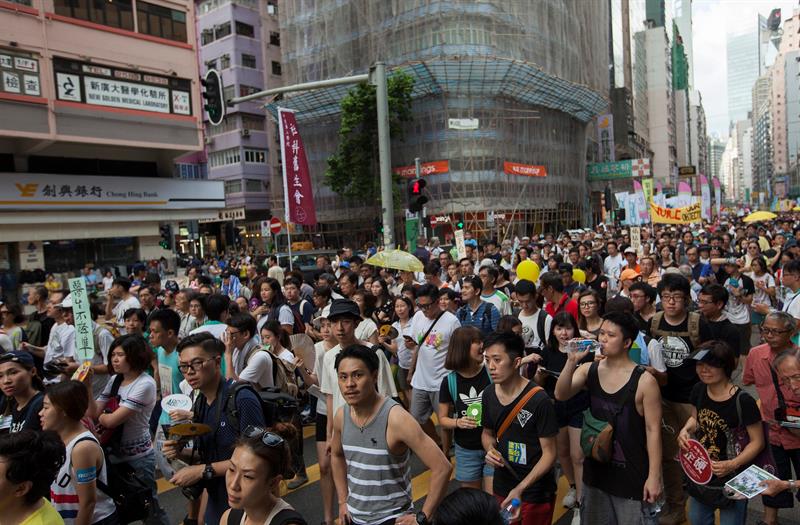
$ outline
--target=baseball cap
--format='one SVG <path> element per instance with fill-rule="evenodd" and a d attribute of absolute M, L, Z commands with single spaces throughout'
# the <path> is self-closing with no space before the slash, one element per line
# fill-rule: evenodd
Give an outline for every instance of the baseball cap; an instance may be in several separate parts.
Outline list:
<path fill-rule="evenodd" d="M 54 305 L 62 308 L 71 308 L 73 307 L 73 303 L 71 293 L 64 297 L 64 298 L 60 304 Z"/>
<path fill-rule="evenodd" d="M 4 363 L 11 362 L 22 364 L 23 366 L 30 367 L 34 367 L 34 361 L 32 356 L 30 353 L 22 351 L 10 351 L 0 355 L 0 363 Z"/>
<path fill-rule="evenodd" d="M 625 249 L 623 253 L 626 254 L 630 253 L 636 255 L 637 253 L 636 249 L 631 246 L 630 246 L 626 248 Z"/>
<path fill-rule="evenodd" d="M 339 317 L 349 317 L 361 320 L 362 318 L 358 306 L 354 301 L 347 299 L 336 299 L 331 304 L 327 319 L 333 320 Z"/>
<path fill-rule="evenodd" d="M 725 368 L 724 363 L 715 355 L 708 349 L 698 349 L 688 357 L 692 360 L 705 363 L 716 368 Z"/>
<path fill-rule="evenodd" d="M 639 277 L 640 277 L 640 273 L 632 269 L 628 268 L 624 270 L 623 270 L 620 275 L 620 281 L 629 280 L 633 280 Z"/>

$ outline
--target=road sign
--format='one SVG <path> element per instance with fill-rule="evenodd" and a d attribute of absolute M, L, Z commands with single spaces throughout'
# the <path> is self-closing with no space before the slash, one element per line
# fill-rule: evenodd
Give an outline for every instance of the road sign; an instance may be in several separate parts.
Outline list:
<path fill-rule="evenodd" d="M 282 226 L 280 219 L 276 217 L 272 217 L 269 222 L 269 226 L 271 233 L 275 234 L 279 234 L 281 232 Z"/>
<path fill-rule="evenodd" d="M 264 237 L 269 237 L 271 236 L 270 225 L 270 221 L 264 220 L 260 222 L 261 236 Z"/>

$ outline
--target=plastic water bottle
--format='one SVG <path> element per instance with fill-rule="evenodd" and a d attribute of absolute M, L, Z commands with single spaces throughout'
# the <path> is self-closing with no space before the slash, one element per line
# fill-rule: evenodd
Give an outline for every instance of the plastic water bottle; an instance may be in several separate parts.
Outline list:
<path fill-rule="evenodd" d="M 508 506 L 501 511 L 501 516 L 504 524 L 509 525 L 513 517 L 517 512 L 520 505 L 520 500 L 516 498 L 513 498 Z"/>
<path fill-rule="evenodd" d="M 648 525 L 658 525 L 659 515 L 665 503 L 665 495 L 662 488 L 662 492 L 660 496 L 656 501 L 651 503 L 647 502 L 643 502 L 643 512 L 645 516 L 645 523 Z"/>

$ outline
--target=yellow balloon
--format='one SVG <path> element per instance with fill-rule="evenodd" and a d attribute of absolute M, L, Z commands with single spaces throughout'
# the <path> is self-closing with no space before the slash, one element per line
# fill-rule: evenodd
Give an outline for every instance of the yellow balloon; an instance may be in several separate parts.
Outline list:
<path fill-rule="evenodd" d="M 573 273 L 572 274 L 573 280 L 579 283 L 584 284 L 586 280 L 586 275 L 584 271 L 580 269 L 573 269 Z"/>
<path fill-rule="evenodd" d="M 536 282 L 539 276 L 540 270 L 537 264 L 530 260 L 524 260 L 518 265 L 516 270 L 518 278 L 521 279 L 528 280 L 532 282 Z"/>

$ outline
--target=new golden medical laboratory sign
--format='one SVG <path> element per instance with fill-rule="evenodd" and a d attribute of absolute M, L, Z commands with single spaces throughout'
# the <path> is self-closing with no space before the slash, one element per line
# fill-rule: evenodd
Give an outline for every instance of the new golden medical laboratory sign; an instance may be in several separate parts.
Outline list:
<path fill-rule="evenodd" d="M 685 207 L 677 208 L 667 208 L 659 206 L 652 202 L 650 204 L 650 214 L 653 223 L 672 224 L 688 224 L 701 221 L 701 203 L 698 202 Z"/>
<path fill-rule="evenodd" d="M 43 174 L 0 173 L 0 210 L 71 210 L 108 209 L 220 209 L 225 207 L 224 189 L 222 181 L 186 181 L 178 179 L 133 177 L 70 176 Z"/>

